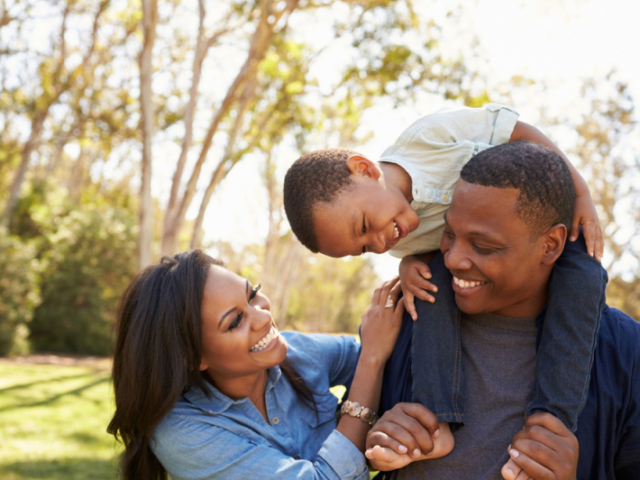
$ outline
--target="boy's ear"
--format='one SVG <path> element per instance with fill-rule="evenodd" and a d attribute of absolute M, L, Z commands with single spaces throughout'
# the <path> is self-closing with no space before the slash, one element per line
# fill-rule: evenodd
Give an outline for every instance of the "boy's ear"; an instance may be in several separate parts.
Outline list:
<path fill-rule="evenodd" d="M 346 161 L 347 166 L 352 175 L 368 177 L 377 181 L 381 174 L 381 170 L 376 163 L 359 154 L 357 154 L 349 157 Z"/>
<path fill-rule="evenodd" d="M 567 229 L 565 225 L 561 224 L 556 224 L 549 229 L 544 235 L 545 237 L 543 245 L 545 250 L 542 259 L 542 263 L 546 265 L 553 265 L 562 253 L 567 237 Z"/>

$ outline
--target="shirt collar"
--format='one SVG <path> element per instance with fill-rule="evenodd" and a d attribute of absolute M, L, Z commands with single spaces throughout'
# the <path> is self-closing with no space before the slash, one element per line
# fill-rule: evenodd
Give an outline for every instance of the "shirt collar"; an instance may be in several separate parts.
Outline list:
<path fill-rule="evenodd" d="M 183 394 L 183 397 L 189 402 L 204 412 L 212 414 L 220 414 L 234 405 L 240 405 L 249 401 L 248 397 L 237 400 L 233 400 L 221 392 L 212 384 L 205 382 L 205 388 L 209 396 L 199 388 L 192 387 Z M 282 374 L 279 365 L 268 369 L 268 378 L 265 393 L 269 392 L 276 385 Z"/>

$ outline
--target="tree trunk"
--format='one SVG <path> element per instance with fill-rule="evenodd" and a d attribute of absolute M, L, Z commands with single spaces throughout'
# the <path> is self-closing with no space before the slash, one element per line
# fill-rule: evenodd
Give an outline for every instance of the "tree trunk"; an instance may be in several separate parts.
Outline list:
<path fill-rule="evenodd" d="M 141 117 L 142 149 L 141 180 L 139 220 L 139 232 L 137 250 L 138 269 L 141 270 L 152 263 L 153 215 L 153 207 L 151 195 L 152 157 L 151 151 L 153 135 L 153 119 L 154 111 L 151 97 L 152 93 L 151 85 L 152 75 L 152 53 L 156 35 L 156 27 L 158 19 L 157 6 L 157 0 L 142 0 L 143 16 L 144 43 L 140 58 L 140 95 Z"/>
<path fill-rule="evenodd" d="M 39 113 L 34 119 L 32 123 L 30 136 L 25 145 L 22 152 L 21 161 L 11 186 L 9 197 L 5 206 L 5 210 L 2 219 L 2 226 L 9 228 L 11 223 L 12 216 L 20 195 L 21 188 L 26 174 L 32 153 L 38 146 L 45 119 L 49 109 Z"/>
<path fill-rule="evenodd" d="M 283 15 L 292 11 L 297 7 L 298 0 L 288 0 L 286 9 L 273 13 L 271 0 L 262 0 L 261 5 L 261 12 L 259 22 L 252 40 L 246 60 L 232 84 L 229 88 L 217 112 L 212 121 L 204 139 L 200 154 L 185 188 L 182 199 L 174 214 L 165 225 L 163 234 L 161 250 L 163 255 L 175 250 L 179 233 L 184 223 L 186 214 L 196 192 L 196 187 L 203 165 L 213 141 L 213 137 L 223 119 L 227 114 L 236 97 L 238 90 L 254 75 L 258 65 L 263 58 L 273 38 L 275 26 Z"/>

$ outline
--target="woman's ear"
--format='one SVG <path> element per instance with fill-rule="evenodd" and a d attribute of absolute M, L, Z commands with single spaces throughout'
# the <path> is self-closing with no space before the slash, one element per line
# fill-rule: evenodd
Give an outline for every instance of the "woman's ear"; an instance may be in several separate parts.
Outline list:
<path fill-rule="evenodd" d="M 567 237 L 567 229 L 565 225 L 561 224 L 556 224 L 549 229 L 544 235 L 545 237 L 543 245 L 545 250 L 542 259 L 542 263 L 546 265 L 553 265 L 562 253 Z"/>
<path fill-rule="evenodd" d="M 205 360 L 204 357 L 201 361 L 200 367 L 199 369 L 200 371 L 204 371 L 204 370 L 208 369 L 208 364 Z"/>
<path fill-rule="evenodd" d="M 347 167 L 352 175 L 367 177 L 376 180 L 380 177 L 381 173 L 380 169 L 376 163 L 359 154 L 356 154 L 349 157 L 346 161 Z"/>

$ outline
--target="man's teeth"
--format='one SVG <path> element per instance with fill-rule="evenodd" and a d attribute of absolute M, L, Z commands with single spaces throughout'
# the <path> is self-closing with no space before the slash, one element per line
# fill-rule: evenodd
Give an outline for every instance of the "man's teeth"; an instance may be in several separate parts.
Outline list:
<path fill-rule="evenodd" d="M 250 352 L 257 352 L 263 350 L 278 334 L 276 329 L 273 325 L 269 332 L 250 349 Z"/>
<path fill-rule="evenodd" d="M 454 276 L 453 278 L 456 285 L 462 288 L 470 288 L 478 286 L 483 284 L 487 282 L 473 281 L 468 281 L 460 279 Z"/>

